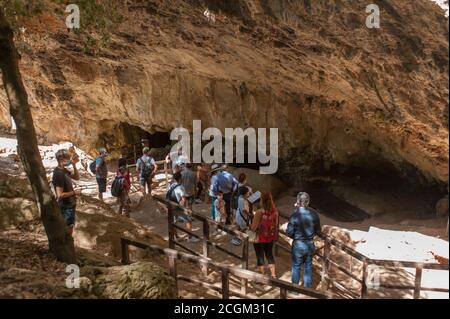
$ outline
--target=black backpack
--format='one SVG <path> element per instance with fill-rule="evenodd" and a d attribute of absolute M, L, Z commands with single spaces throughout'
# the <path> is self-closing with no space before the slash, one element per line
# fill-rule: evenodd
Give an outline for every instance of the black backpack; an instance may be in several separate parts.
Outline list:
<path fill-rule="evenodd" d="M 145 162 L 141 156 L 142 168 L 142 176 L 147 178 L 148 176 L 149 178 L 154 169 L 154 167 L 151 163 L 151 159 L 149 156 Z"/>
<path fill-rule="evenodd" d="M 96 159 L 90 163 L 89 167 L 90 171 L 94 174 L 96 174 Z"/>
<path fill-rule="evenodd" d="M 111 187 L 111 195 L 114 197 L 120 197 L 122 193 L 123 189 L 123 186 L 124 178 L 120 176 L 116 176 L 114 180 Z"/>
<path fill-rule="evenodd" d="M 173 202 L 178 203 L 180 203 L 179 202 L 174 192 L 177 187 L 182 186 L 179 184 L 172 184 L 169 188 L 169 189 L 166 194 L 166 199 Z"/>

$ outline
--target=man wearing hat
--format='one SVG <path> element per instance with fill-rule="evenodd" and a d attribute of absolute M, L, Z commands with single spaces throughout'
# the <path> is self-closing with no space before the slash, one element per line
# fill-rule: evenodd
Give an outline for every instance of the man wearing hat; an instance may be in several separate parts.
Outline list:
<path fill-rule="evenodd" d="M 211 182 L 210 189 L 209 193 L 212 200 L 211 207 L 211 217 L 215 220 L 215 213 L 214 204 L 217 197 L 218 192 L 221 192 L 223 194 L 223 198 L 225 202 L 226 224 L 231 224 L 231 203 L 233 191 L 237 188 L 238 184 L 239 184 L 235 177 L 230 173 L 226 171 L 226 165 L 213 164 L 211 168 Z"/>
<path fill-rule="evenodd" d="M 177 151 L 171 153 L 166 156 L 166 162 L 167 164 L 172 163 L 172 173 L 174 174 L 177 172 L 181 172 L 187 163 L 189 163 L 189 157 L 184 151 L 182 147 L 179 147 Z"/>

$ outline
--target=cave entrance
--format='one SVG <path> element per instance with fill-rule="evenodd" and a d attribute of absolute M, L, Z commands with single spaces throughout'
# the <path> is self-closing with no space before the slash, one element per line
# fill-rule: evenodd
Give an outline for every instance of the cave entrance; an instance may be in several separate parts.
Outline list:
<path fill-rule="evenodd" d="M 125 144 L 129 155 L 134 160 L 141 156 L 142 156 L 142 148 L 146 146 L 150 147 L 151 151 L 151 155 L 158 161 L 164 159 L 166 151 L 169 149 L 170 150 L 171 143 L 170 136 L 170 132 L 158 131 L 151 133 L 142 129 L 141 127 L 131 125 L 127 123 L 121 123 L 120 126 L 124 139 Z"/>
<path fill-rule="evenodd" d="M 351 166 L 335 165 L 327 169 L 322 169 L 319 174 L 313 174 L 321 177 L 321 179 L 314 179 L 306 184 L 306 188 L 314 200 L 320 207 L 322 211 L 329 213 L 331 218 L 339 221 L 348 222 L 360 221 L 375 216 L 384 218 L 392 222 L 407 219 L 433 219 L 436 215 L 435 206 L 438 200 L 444 197 L 446 186 L 426 178 L 414 167 L 404 164 L 400 168 L 388 162 L 375 160 L 369 165 L 355 165 Z"/>

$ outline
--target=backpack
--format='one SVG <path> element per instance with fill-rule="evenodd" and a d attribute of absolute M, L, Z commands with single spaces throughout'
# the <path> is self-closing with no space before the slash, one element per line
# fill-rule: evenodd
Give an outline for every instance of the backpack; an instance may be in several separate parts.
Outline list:
<path fill-rule="evenodd" d="M 177 187 L 182 186 L 179 184 L 172 184 L 169 188 L 169 189 L 166 194 L 166 199 L 173 202 L 178 203 L 179 203 L 178 199 L 177 199 L 175 194 L 174 192 Z"/>
<path fill-rule="evenodd" d="M 231 207 L 233 210 L 237 210 L 238 208 L 239 192 L 240 187 L 238 187 L 233 191 L 231 201 Z"/>
<path fill-rule="evenodd" d="M 151 159 L 149 156 L 145 162 L 142 156 L 141 158 L 142 168 L 141 174 L 143 178 L 144 176 L 145 178 L 150 177 L 150 176 L 153 171 L 154 167 L 151 163 Z"/>
<path fill-rule="evenodd" d="M 94 174 L 96 174 L 96 160 L 95 160 L 91 162 L 89 166 L 90 171 Z"/>
<path fill-rule="evenodd" d="M 275 222 L 278 212 L 274 209 L 271 211 L 263 211 L 262 216 L 260 224 L 258 233 L 260 241 L 264 243 L 271 242 L 278 239 L 278 226 Z"/>
<path fill-rule="evenodd" d="M 124 184 L 122 183 L 124 182 L 124 178 L 120 176 L 117 176 L 114 180 L 111 187 L 111 195 L 114 197 L 120 197 L 122 193 Z"/>

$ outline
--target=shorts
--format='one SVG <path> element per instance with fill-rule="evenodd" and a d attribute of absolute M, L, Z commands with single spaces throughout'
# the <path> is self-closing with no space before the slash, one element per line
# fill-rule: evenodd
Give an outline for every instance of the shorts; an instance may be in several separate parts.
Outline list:
<path fill-rule="evenodd" d="M 210 215 L 212 220 L 215 220 L 216 219 L 215 212 L 215 202 L 217 198 L 215 197 L 211 197 L 211 198 Z"/>
<path fill-rule="evenodd" d="M 64 207 L 66 208 L 61 208 L 61 212 L 63 216 L 67 226 L 71 227 L 75 226 L 76 212 L 76 208 L 74 207 Z"/>
<path fill-rule="evenodd" d="M 149 177 L 140 176 L 140 185 L 145 187 L 147 184 L 147 186 L 150 191 L 152 183 L 152 178 L 151 176 Z"/>
<path fill-rule="evenodd" d="M 271 265 L 275 264 L 275 260 L 273 254 L 273 249 L 274 241 L 267 243 L 254 243 L 254 247 L 257 259 L 257 265 L 258 267 L 266 265 L 265 264 L 265 260 L 266 258 L 268 264 Z"/>
<path fill-rule="evenodd" d="M 174 212 L 174 222 L 187 223 L 191 223 L 193 219 L 192 220 L 192 216 L 191 216 L 184 211 L 180 209 L 175 209 Z"/>
<path fill-rule="evenodd" d="M 128 190 L 123 190 L 122 193 L 117 199 L 118 204 L 121 206 L 125 213 L 130 211 L 130 207 L 131 199 L 130 201 Z"/>
<path fill-rule="evenodd" d="M 96 181 L 97 179 L 98 189 L 99 193 L 105 193 L 106 191 L 107 179 L 105 178 L 98 178 L 97 176 Z"/>

